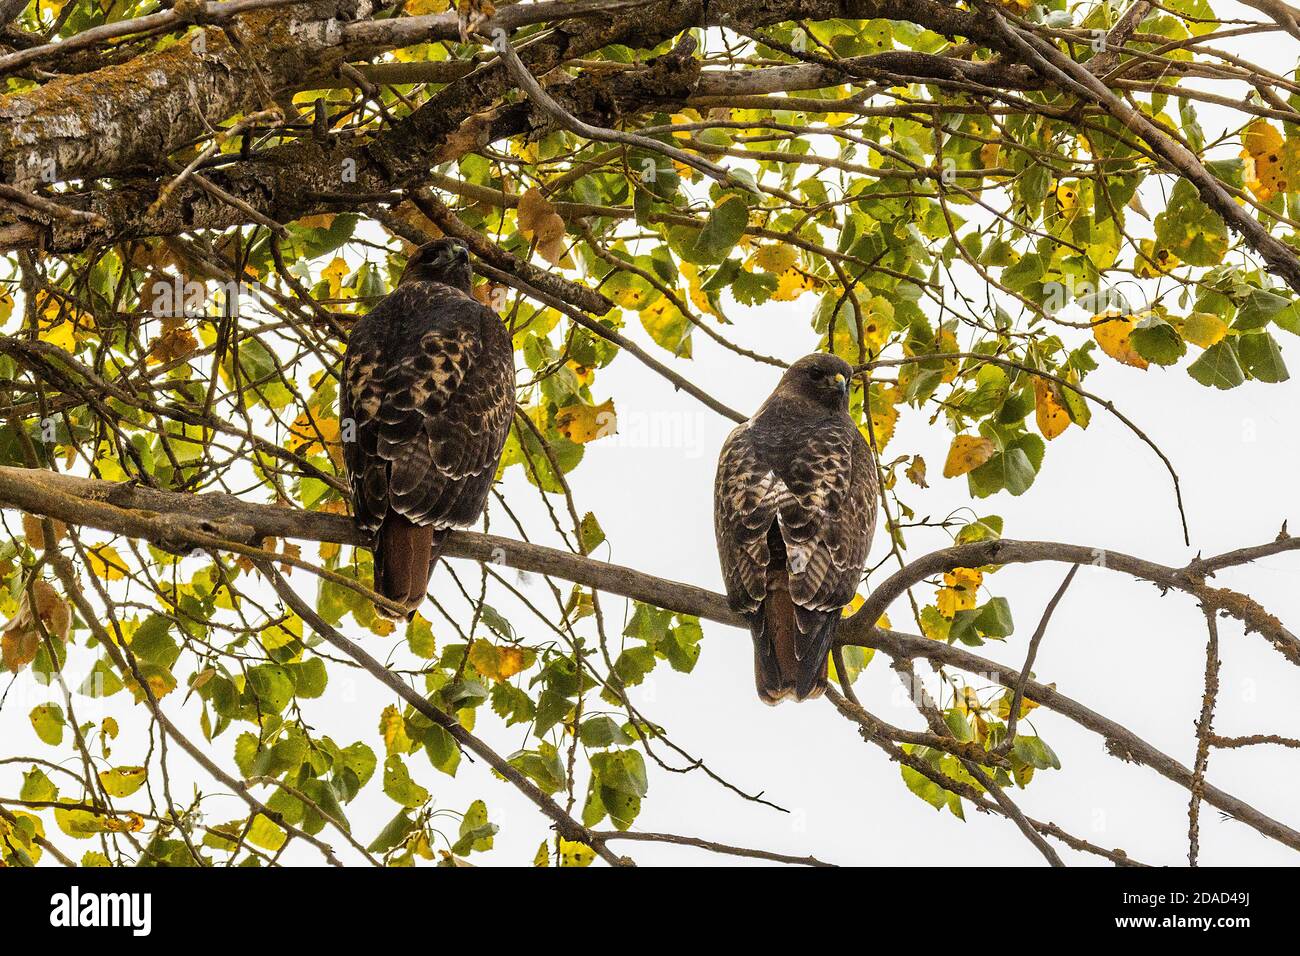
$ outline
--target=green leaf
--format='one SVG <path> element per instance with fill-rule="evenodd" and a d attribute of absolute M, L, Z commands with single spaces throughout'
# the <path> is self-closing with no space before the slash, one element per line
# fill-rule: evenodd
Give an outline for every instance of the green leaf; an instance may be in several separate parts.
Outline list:
<path fill-rule="evenodd" d="M 314 699 L 323 696 L 328 680 L 328 674 L 323 660 L 317 657 L 312 657 L 300 663 L 291 663 L 286 666 L 294 685 L 296 695 L 301 698 L 307 698 Z"/>
<path fill-rule="evenodd" d="M 656 647 L 656 651 L 665 657 L 674 670 L 684 673 L 690 673 L 698 660 L 701 650 L 699 644 L 704 634 L 696 618 L 685 618 Z"/>
<path fill-rule="evenodd" d="M 172 638 L 170 633 L 173 623 L 170 618 L 155 613 L 148 617 L 132 635 L 129 646 L 137 658 L 169 669 L 176 661 L 180 654 L 180 648 Z"/>
<path fill-rule="evenodd" d="M 534 722 L 534 734 L 539 737 L 544 736 L 549 730 L 566 717 L 573 708 L 574 704 L 571 700 L 563 695 L 547 688 L 541 694 L 538 701 Z"/>
<path fill-rule="evenodd" d="M 248 682 L 247 687 L 252 693 L 260 710 L 264 713 L 281 713 L 294 695 L 294 683 L 289 671 L 279 665 L 265 664 L 250 668 L 247 673 Z"/>
<path fill-rule="evenodd" d="M 496 682 L 491 689 L 491 705 L 494 712 L 505 720 L 507 726 L 531 721 L 536 713 L 536 707 L 534 703 L 524 691 L 509 682 Z"/>
<path fill-rule="evenodd" d="M 908 790 L 938 810 L 942 809 L 948 804 L 947 792 L 923 774 L 910 766 L 901 765 L 901 773 Z"/>
<path fill-rule="evenodd" d="M 1016 496 L 1023 494 L 1033 484 L 1042 461 L 1045 448 L 1043 440 L 1035 434 L 1025 434 L 1007 444 L 1003 452 L 996 455 L 984 464 L 968 473 L 968 484 L 973 497 L 985 497 L 1004 489 Z"/>
<path fill-rule="evenodd" d="M 530 778 L 546 793 L 553 794 L 563 790 L 567 783 L 567 774 L 558 750 L 551 744 L 543 742 L 536 751 L 524 751 L 518 752 L 509 758 L 509 763 Z"/>
<path fill-rule="evenodd" d="M 44 772 L 34 766 L 23 775 L 23 782 L 19 795 L 20 800 L 41 802 L 54 801 L 58 795 L 58 789 Z"/>
<path fill-rule="evenodd" d="M 654 668 L 656 663 L 655 653 L 652 647 L 631 647 L 624 650 L 615 661 L 614 668 L 614 674 L 622 683 L 626 687 L 636 686 L 641 683 Z"/>
<path fill-rule="evenodd" d="M 29 718 L 36 733 L 40 740 L 51 746 L 57 746 L 62 743 L 65 720 L 61 706 L 51 703 L 35 707 L 29 714 Z"/>
<path fill-rule="evenodd" d="M 581 550 L 585 554 L 589 554 L 606 539 L 605 535 L 593 512 L 588 512 L 581 520 L 579 527 L 579 537 Z"/>
<path fill-rule="evenodd" d="M 381 831 L 367 848 L 370 853 L 384 853 L 394 848 L 403 842 L 409 834 L 415 830 L 416 824 L 404 811 L 400 811 Z"/>
<path fill-rule="evenodd" d="M 1052 749 L 1039 737 L 1017 735 L 1012 748 L 1013 754 L 1027 764 L 1037 769 L 1060 769 L 1061 765 L 1059 759 Z"/>
<path fill-rule="evenodd" d="M 1186 352 L 1186 344 L 1172 325 L 1163 319 L 1153 315 L 1142 320 L 1130 333 L 1130 342 L 1136 352 L 1151 363 L 1163 366 L 1175 364 Z"/>
<path fill-rule="evenodd" d="M 1237 341 L 1238 354 L 1246 372 L 1259 381 L 1270 383 L 1282 382 L 1289 379 L 1289 373 L 1283 360 L 1279 346 L 1270 333 L 1260 332 L 1240 336 Z"/>
<path fill-rule="evenodd" d="M 399 755 L 394 754 L 387 757 L 384 764 L 383 785 L 383 792 L 400 805 L 407 808 L 421 807 L 431 799 L 428 790 L 414 782 L 411 778 L 405 763 Z"/>
<path fill-rule="evenodd" d="M 406 635 L 407 642 L 413 654 L 422 659 L 427 660 L 433 658 L 437 652 L 437 646 L 436 641 L 432 633 L 430 623 L 421 615 L 417 613 L 408 625 Z"/>
<path fill-rule="evenodd" d="M 443 773 L 454 777 L 461 758 L 460 750 L 455 740 L 447 730 L 436 724 L 430 727 L 425 736 L 425 749 L 432 765 Z"/>
<path fill-rule="evenodd" d="M 1001 639 L 1010 635 L 1014 631 L 1009 605 L 1005 598 L 994 598 L 985 604 L 977 608 L 958 611 L 954 616 L 947 637 L 950 643 L 959 640 L 968 645 L 975 646 L 981 645 L 986 638 Z"/>
<path fill-rule="evenodd" d="M 611 746 L 628 744 L 633 741 L 624 731 L 619 723 L 610 717 L 601 715 L 587 719 L 580 726 L 580 739 L 583 745 L 590 748 L 602 748 Z"/>
<path fill-rule="evenodd" d="M 1231 338 L 1225 338 L 1208 349 L 1187 368 L 1192 378 L 1204 385 L 1222 389 L 1230 389 L 1244 383 L 1245 376 Z"/>
<path fill-rule="evenodd" d="M 1195 266 L 1213 266 L 1221 262 L 1229 246 L 1227 230 L 1222 220 L 1200 199 L 1196 188 L 1190 181 L 1181 178 L 1175 183 L 1165 210 L 1155 217 L 1154 224 L 1157 242 L 1187 264 Z"/>
<path fill-rule="evenodd" d="M 692 249 L 692 261 L 703 263 L 721 263 L 736 245 L 748 223 L 749 208 L 746 199 L 735 193 L 726 193 L 712 210 Z"/>
<path fill-rule="evenodd" d="M 1264 289 L 1256 289 L 1251 291 L 1244 304 L 1241 305 L 1236 318 L 1232 324 L 1232 328 L 1238 331 L 1250 331 L 1262 329 L 1293 302 L 1287 297 Z"/>
<path fill-rule="evenodd" d="M 473 851 L 487 851 L 493 847 L 493 838 L 498 829 L 496 825 L 489 822 L 486 804 L 481 800 L 476 800 L 470 806 L 462 819 L 459 832 L 459 838 L 450 851 L 455 855 L 464 855 Z"/>
<path fill-rule="evenodd" d="M 591 767 L 601 785 L 618 792 L 644 798 L 648 791 L 648 783 L 644 761 L 639 751 L 628 749 L 617 751 L 609 751 L 591 755 Z"/>

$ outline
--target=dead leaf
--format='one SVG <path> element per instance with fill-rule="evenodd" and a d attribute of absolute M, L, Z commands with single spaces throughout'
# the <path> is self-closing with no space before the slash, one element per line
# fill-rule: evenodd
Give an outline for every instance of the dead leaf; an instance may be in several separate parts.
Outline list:
<path fill-rule="evenodd" d="M 1093 317 L 1093 331 L 1094 337 L 1104 352 L 1116 361 L 1141 369 L 1146 369 L 1149 363 L 1130 345 L 1130 336 L 1137 323 L 1135 317 L 1121 315 L 1115 312 L 1109 312 Z"/>
<path fill-rule="evenodd" d="M 955 437 L 950 447 L 943 471 L 944 477 L 951 478 L 966 474 L 988 461 L 996 451 L 996 447 L 990 439 L 977 436 L 961 435 Z"/>
<path fill-rule="evenodd" d="M 1052 440 L 1066 430 L 1071 423 L 1071 419 L 1060 394 L 1059 385 L 1035 375 L 1033 383 L 1035 399 L 1035 417 L 1039 429 L 1045 439 Z"/>

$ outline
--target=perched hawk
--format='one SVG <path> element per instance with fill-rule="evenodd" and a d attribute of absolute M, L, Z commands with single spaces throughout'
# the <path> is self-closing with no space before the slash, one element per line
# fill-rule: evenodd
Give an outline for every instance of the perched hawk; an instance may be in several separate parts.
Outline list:
<path fill-rule="evenodd" d="M 455 240 L 441 239 L 423 245 L 410 257 L 397 288 L 355 324 L 346 349 L 340 395 L 342 436 L 356 523 L 374 537 L 374 590 L 413 612 L 421 604 L 448 528 L 469 526 L 481 515 L 509 429 L 515 405 L 514 360 L 510 335 L 497 315 L 470 296 L 472 275 L 467 248 Z"/>
<path fill-rule="evenodd" d="M 815 354 L 800 359 L 787 370 L 773 394 L 749 420 L 736 428 L 722 446 L 715 485 L 715 532 L 730 606 L 748 619 L 755 649 L 755 678 L 760 699 L 771 705 L 791 695 L 797 700 L 819 696 L 827 685 L 827 661 L 844 605 L 851 601 L 859 584 L 876 522 L 878 486 L 870 450 L 848 412 L 848 390 L 852 369 L 833 355 Z"/>

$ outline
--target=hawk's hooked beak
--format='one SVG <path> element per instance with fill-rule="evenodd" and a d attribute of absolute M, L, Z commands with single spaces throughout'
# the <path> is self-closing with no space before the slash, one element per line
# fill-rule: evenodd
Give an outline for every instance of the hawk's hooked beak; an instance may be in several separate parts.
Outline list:
<path fill-rule="evenodd" d="M 842 374 L 837 373 L 834 380 L 837 387 L 842 395 L 847 395 L 849 388 L 849 384 L 847 378 Z"/>
<path fill-rule="evenodd" d="M 469 253 L 466 247 L 457 245 L 454 248 L 452 255 L 453 260 L 459 263 L 467 263 L 469 260 Z"/>

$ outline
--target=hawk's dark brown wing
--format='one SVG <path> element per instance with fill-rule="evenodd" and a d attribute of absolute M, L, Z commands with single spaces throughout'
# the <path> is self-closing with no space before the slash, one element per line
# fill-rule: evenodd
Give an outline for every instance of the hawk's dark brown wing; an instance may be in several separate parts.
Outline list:
<path fill-rule="evenodd" d="M 341 391 L 341 428 L 356 520 L 361 528 L 376 535 L 376 590 L 413 608 L 421 601 L 443 529 L 470 525 L 481 515 L 510 426 L 514 408 L 513 348 L 500 318 L 467 295 L 437 282 L 404 282 L 353 328 L 345 358 Z"/>
<path fill-rule="evenodd" d="M 792 694 L 801 700 L 824 689 L 826 661 L 843 606 L 852 600 L 860 580 L 875 524 L 876 496 L 874 468 L 865 442 L 847 415 L 808 421 L 782 421 L 781 406 L 769 403 L 764 414 L 736 428 L 722 448 L 715 488 L 715 528 L 727 592 L 732 607 L 750 619 L 756 650 L 756 676 L 761 696 L 770 703 Z"/>

